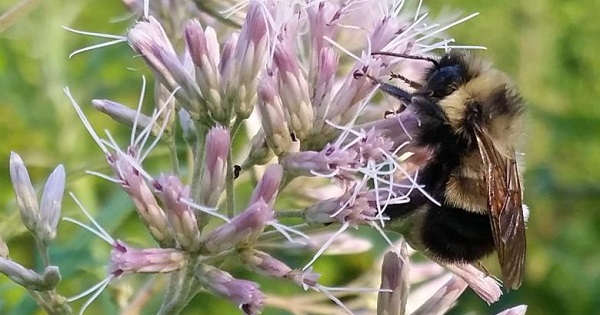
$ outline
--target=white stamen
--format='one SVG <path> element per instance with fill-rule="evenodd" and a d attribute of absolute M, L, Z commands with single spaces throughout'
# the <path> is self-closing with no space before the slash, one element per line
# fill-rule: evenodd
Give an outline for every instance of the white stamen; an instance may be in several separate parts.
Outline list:
<path fill-rule="evenodd" d="M 414 20 L 417 20 L 419 14 L 421 9 L 423 0 L 419 0 L 419 2 L 417 8 L 415 12 Z"/>
<path fill-rule="evenodd" d="M 431 37 L 432 37 L 448 29 L 464 22 L 475 17 L 475 16 L 479 15 L 479 12 L 475 12 L 475 13 L 451 23 L 432 32 L 416 40 L 415 42 L 419 42 Z"/>
<path fill-rule="evenodd" d="M 333 242 L 337 237 L 341 234 L 349 227 L 349 223 L 348 222 L 344 222 L 338 231 L 335 232 L 323 245 L 317 252 L 311 260 L 306 266 L 302 268 L 302 271 L 306 271 L 323 253 Z"/>
<path fill-rule="evenodd" d="M 216 211 L 218 209 L 212 208 L 211 208 L 199 205 L 195 203 L 191 200 L 183 198 L 180 198 L 179 201 L 188 206 L 189 206 L 194 209 L 198 210 L 202 212 L 219 218 L 223 220 L 229 224 L 230 220 L 227 216 L 225 216 Z"/>
<path fill-rule="evenodd" d="M 90 228 L 87 230 L 97 235 L 111 245 L 115 243 L 115 241 L 99 224 L 85 209 L 81 203 L 75 196 L 72 192 L 68 192 L 71 197 L 89 220 L 90 220 L 96 229 L 96 234 L 93 229 Z M 79 222 L 78 221 L 71 219 L 70 221 L 77 224 Z M 80 226 L 86 228 L 85 224 Z"/>
<path fill-rule="evenodd" d="M 121 185 L 124 182 L 120 181 L 122 180 L 116 179 L 110 176 L 99 172 L 93 171 L 85 171 L 85 173 L 90 175 L 98 177 L 113 183 Z"/>
<path fill-rule="evenodd" d="M 71 94 L 69 88 L 66 86 L 63 90 L 64 92 L 70 100 L 72 105 L 76 111 L 80 119 L 91 136 L 106 156 L 110 154 L 108 150 L 102 143 L 102 142 L 94 130 L 80 107 Z"/>
<path fill-rule="evenodd" d="M 135 133 L 136 133 L 138 124 L 138 120 L 141 114 L 141 110 L 143 102 L 146 89 L 146 79 L 144 75 L 142 77 L 142 87 L 140 93 L 140 95 L 138 101 L 138 105 L 136 109 L 136 114 L 134 118 L 133 126 L 132 131 L 130 137 L 130 145 L 134 145 Z"/>

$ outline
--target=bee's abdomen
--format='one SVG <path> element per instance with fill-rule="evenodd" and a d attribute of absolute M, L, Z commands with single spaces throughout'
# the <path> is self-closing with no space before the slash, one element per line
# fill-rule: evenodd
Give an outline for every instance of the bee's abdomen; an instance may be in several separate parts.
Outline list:
<path fill-rule="evenodd" d="M 440 206 L 431 205 L 427 210 L 420 230 L 422 242 L 427 251 L 435 257 L 443 261 L 452 262 L 471 262 L 476 261 L 490 254 L 494 251 L 494 244 L 488 215 L 474 213 L 446 205 Z"/>

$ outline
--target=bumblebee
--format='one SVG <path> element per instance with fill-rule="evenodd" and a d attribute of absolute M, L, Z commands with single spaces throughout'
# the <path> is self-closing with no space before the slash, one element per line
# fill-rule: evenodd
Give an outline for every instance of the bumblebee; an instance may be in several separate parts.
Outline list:
<path fill-rule="evenodd" d="M 411 245 L 435 260 L 452 263 L 476 262 L 496 251 L 501 269 L 505 287 L 516 289 L 522 284 L 526 251 L 525 217 L 522 199 L 521 174 L 518 169 L 515 146 L 521 136 L 524 117 L 524 103 L 514 85 L 504 73 L 493 68 L 490 63 L 470 53 L 450 51 L 439 58 L 432 58 L 381 52 L 373 54 L 422 60 L 431 64 L 425 71 L 422 83 L 413 82 L 399 75 L 392 75 L 405 81 L 414 91 L 408 91 L 385 82 L 378 80 L 380 89 L 401 101 L 405 111 L 411 112 L 419 121 L 419 126 L 412 135 L 412 145 L 430 154 L 419 167 L 417 181 L 438 203 L 415 190 L 410 195 L 410 203 L 388 205 L 384 213 L 394 222 L 397 218 L 411 223 L 409 230 L 404 235 Z"/>

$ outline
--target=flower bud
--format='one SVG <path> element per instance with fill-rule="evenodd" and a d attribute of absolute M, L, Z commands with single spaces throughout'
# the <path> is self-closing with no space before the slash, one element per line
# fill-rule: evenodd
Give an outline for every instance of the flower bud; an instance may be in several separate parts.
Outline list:
<path fill-rule="evenodd" d="M 258 184 L 256 186 L 250 199 L 249 203 L 252 204 L 261 200 L 265 202 L 272 207 L 275 201 L 283 175 L 283 168 L 278 164 L 271 164 L 266 170 Z"/>
<path fill-rule="evenodd" d="M 222 127 L 213 127 L 208 133 L 206 137 L 205 160 L 201 181 L 200 198 L 199 202 L 208 207 L 216 207 L 220 197 L 225 187 L 227 168 L 227 162 L 230 146 L 230 136 L 228 130 Z"/>
<path fill-rule="evenodd" d="M 263 6 L 259 1 L 250 1 L 245 22 L 241 30 L 235 49 L 233 60 L 226 62 L 227 68 L 222 73 L 225 86 L 225 94 L 228 102 L 234 106 L 234 110 L 238 118 L 244 119 L 250 116 L 255 102 L 256 94 L 256 87 L 258 80 L 258 75 L 265 62 L 268 42 L 267 25 L 268 18 L 265 14 Z M 222 58 L 225 59 L 229 57 L 223 53 Z"/>
<path fill-rule="evenodd" d="M 377 302 L 377 315 L 404 315 L 408 296 L 409 284 L 408 280 L 410 265 L 409 266 L 407 247 L 403 240 L 399 253 L 390 251 L 384 256 L 382 268 L 380 292 L 379 291 Z"/>
<path fill-rule="evenodd" d="M 242 253 L 240 257 L 243 263 L 250 267 L 253 270 L 257 272 L 267 276 L 279 278 L 283 278 L 287 276 L 292 270 L 292 269 L 282 262 L 274 258 L 268 254 L 260 251 L 254 250 L 247 250 Z"/>
<path fill-rule="evenodd" d="M 206 112 L 200 90 L 198 86 L 193 78 L 180 61 L 169 39 L 160 23 L 153 17 L 149 15 L 148 20 L 139 22 L 128 32 L 128 40 L 131 47 L 144 58 L 157 79 L 171 92 L 178 88 L 182 88 L 176 92 L 177 99 L 181 101 L 182 106 L 196 119 L 202 118 L 201 114 Z"/>
<path fill-rule="evenodd" d="M 183 185 L 177 176 L 168 176 L 162 175 L 154 184 L 158 196 L 161 200 L 166 209 L 167 217 L 171 228 L 177 241 L 184 250 L 194 252 L 200 248 L 200 234 L 196 218 L 191 208 L 180 200 L 189 198 L 189 187 Z"/>
<path fill-rule="evenodd" d="M 120 103 L 115 102 L 110 100 L 102 99 L 94 99 L 91 104 L 98 110 L 103 113 L 107 115 L 114 120 L 127 126 L 132 127 L 135 121 L 138 129 L 143 129 L 148 127 L 152 123 L 151 118 L 128 107 Z"/>
<path fill-rule="evenodd" d="M 39 208 L 36 194 L 30 180 L 28 172 L 21 158 L 17 153 L 11 152 L 10 161 L 10 169 L 11 179 L 15 193 L 17 204 L 19 208 L 22 221 L 29 231 L 35 234 L 40 215 L 39 212 Z"/>
<path fill-rule="evenodd" d="M 42 275 L 39 274 L 32 270 L 28 269 L 13 261 L 5 258 L 0 257 L 0 273 L 4 274 L 14 282 L 29 290 L 38 291 L 48 291 L 54 289 L 60 280 L 61 278 L 59 268 L 55 266 L 47 266 Z"/>
<path fill-rule="evenodd" d="M 109 268 L 110 275 L 117 277 L 127 273 L 166 273 L 181 269 L 187 264 L 188 256 L 185 252 L 177 249 L 169 248 L 160 248 L 138 249 L 133 248 L 118 240 L 113 245 L 111 252 L 111 258 Z"/>
<path fill-rule="evenodd" d="M 219 44 L 215 30 L 208 26 L 205 31 L 197 20 L 190 20 L 185 26 L 184 32 L 186 47 L 189 52 L 196 69 L 195 73 L 197 82 L 213 119 L 226 125 L 228 117 L 228 112 L 226 107 L 222 104 L 220 91 L 221 89 L 221 76 L 219 70 Z"/>
<path fill-rule="evenodd" d="M 40 219 L 37 225 L 37 235 L 43 243 L 47 244 L 56 237 L 56 230 L 60 216 L 65 183 L 65 171 L 63 166 L 59 165 L 49 177 L 44 188 L 41 200 L 40 213 Z"/>
<path fill-rule="evenodd" d="M 233 278 L 229 273 L 207 265 L 201 265 L 195 275 L 196 279 L 209 291 L 217 295 L 225 297 L 237 305 L 245 314 L 249 315 L 260 314 L 262 310 L 264 302 L 264 297 L 262 293 L 259 289 L 259 285 L 254 282 Z"/>
<path fill-rule="evenodd" d="M 152 192 L 135 166 L 130 161 L 135 158 L 133 153 L 127 156 L 121 153 L 117 153 L 108 158 L 110 164 L 113 169 L 115 175 L 124 191 L 130 196 L 136 207 L 137 212 L 155 240 L 164 247 L 174 247 L 176 244 L 166 214 L 158 204 Z"/>
<path fill-rule="evenodd" d="M 291 146 L 292 140 L 290 134 L 290 130 L 286 121 L 286 117 L 284 108 L 272 75 L 266 72 L 259 84 L 258 91 L 258 108 L 261 115 L 262 125 L 264 129 L 267 143 L 276 155 L 280 156 L 286 153 Z"/>
<path fill-rule="evenodd" d="M 286 114 L 286 120 L 289 124 L 292 130 L 301 141 L 305 140 L 308 135 L 312 131 L 313 115 L 312 105 L 310 100 L 308 84 L 299 66 L 297 58 L 293 52 L 293 44 L 288 40 L 284 40 L 275 46 L 273 59 L 277 70 L 276 74 L 278 81 L 279 94 Z"/>
<path fill-rule="evenodd" d="M 262 233 L 268 222 L 274 218 L 274 212 L 270 206 L 266 204 L 263 200 L 259 200 L 251 205 L 241 213 L 231 219 L 231 221 L 222 225 L 211 232 L 205 240 L 205 246 L 208 251 L 212 253 L 218 253 L 233 248 L 241 246 L 251 247 Z"/>

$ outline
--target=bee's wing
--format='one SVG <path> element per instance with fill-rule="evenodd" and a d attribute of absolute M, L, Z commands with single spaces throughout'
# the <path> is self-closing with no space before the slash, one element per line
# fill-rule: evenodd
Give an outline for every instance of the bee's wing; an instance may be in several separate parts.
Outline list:
<path fill-rule="evenodd" d="M 476 137 L 480 153 L 486 169 L 486 181 L 488 197 L 488 207 L 493 237 L 499 260 L 505 287 L 515 289 L 521 285 L 522 281 L 526 248 L 526 241 L 520 180 L 515 157 L 504 157 L 496 150 L 490 139 L 482 128 L 476 127 Z"/>

